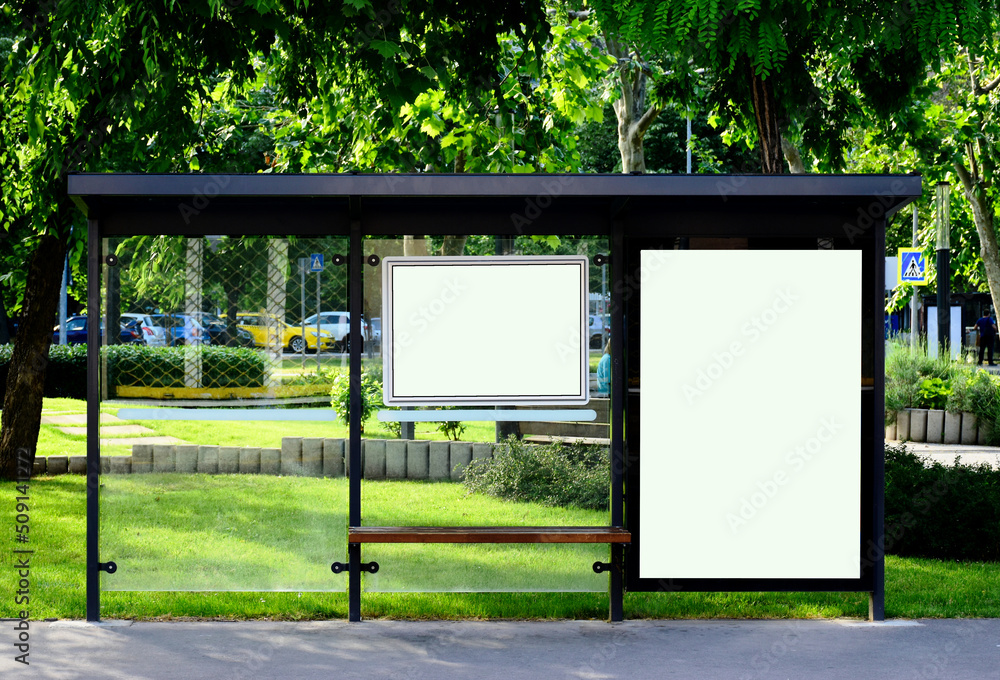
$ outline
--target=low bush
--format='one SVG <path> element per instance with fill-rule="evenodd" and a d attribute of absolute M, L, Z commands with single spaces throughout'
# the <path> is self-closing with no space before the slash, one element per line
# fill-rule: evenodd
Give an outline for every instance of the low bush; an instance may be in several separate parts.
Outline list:
<path fill-rule="evenodd" d="M 248 348 L 234 348 L 219 346 L 193 347 L 150 347 L 138 345 L 116 345 L 105 348 L 109 384 L 114 385 L 154 387 L 184 387 L 185 352 L 196 352 L 201 356 L 202 378 L 200 387 L 211 388 L 240 387 L 263 387 L 266 370 L 266 362 L 261 352 Z"/>
<path fill-rule="evenodd" d="M 44 397 L 64 397 L 86 399 L 87 369 L 86 345 L 53 345 L 50 350 L 44 388 Z M 10 359 L 13 351 L 13 345 L 0 345 L 0 400 L 4 399 Z"/>
<path fill-rule="evenodd" d="M 465 469 L 464 484 L 469 491 L 518 502 L 533 502 L 554 506 L 572 506 L 591 509 L 608 509 L 610 491 L 609 474 L 609 459 L 607 447 L 575 444 L 534 445 L 525 443 L 512 436 L 496 445 L 492 458 L 475 461 Z"/>
<path fill-rule="evenodd" d="M 138 345 L 116 345 L 103 348 L 107 362 L 108 384 L 153 387 L 184 387 L 184 351 L 197 351 L 201 354 L 202 368 L 202 387 L 258 387 L 263 385 L 266 367 L 263 356 L 257 351 L 246 348 L 211 347 L 191 348 L 149 347 Z M 62 397 L 86 399 L 87 373 L 87 345 L 53 345 L 50 349 L 44 391 L 44 397 Z M 12 345 L 2 345 L 0 349 L 0 400 L 4 395 Z"/>
<path fill-rule="evenodd" d="M 945 466 L 937 462 L 928 465 L 904 446 L 886 446 L 885 525 L 887 553 L 905 556 L 958 560 L 1000 561 L 1000 472 L 985 464 Z"/>

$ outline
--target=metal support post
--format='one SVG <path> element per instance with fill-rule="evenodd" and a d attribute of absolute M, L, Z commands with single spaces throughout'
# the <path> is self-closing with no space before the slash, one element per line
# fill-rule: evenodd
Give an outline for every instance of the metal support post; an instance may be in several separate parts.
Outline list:
<path fill-rule="evenodd" d="M 100 509 L 99 499 L 100 483 L 100 447 L 99 426 L 100 386 L 99 382 L 100 354 L 101 258 L 101 247 L 99 223 L 96 215 L 88 218 L 88 317 L 90 321 L 87 328 L 87 489 L 86 504 L 87 522 L 86 545 L 86 617 L 88 621 L 100 621 L 100 553 L 99 549 Z"/>
<path fill-rule="evenodd" d="M 624 527 L 624 486 L 623 482 L 625 462 L 624 447 L 624 415 L 626 379 L 625 372 L 625 325 L 623 284 L 625 263 L 624 224 L 616 219 L 612 222 L 611 237 L 611 255 L 610 262 L 612 275 L 611 324 L 611 390 L 610 413 L 611 460 L 610 471 L 611 527 Z M 610 573 L 609 596 L 609 619 L 614 622 L 623 620 L 624 567 L 625 549 L 619 545 L 611 545 L 612 568 Z"/>
<path fill-rule="evenodd" d="M 883 621 L 885 617 L 885 562 L 884 507 L 885 467 L 884 438 L 880 435 L 874 437 L 873 468 L 873 530 L 872 537 L 874 544 L 872 551 L 873 588 L 869 600 L 869 620 L 874 621 Z M 886 223 L 883 218 L 875 222 L 875 260 L 874 310 L 873 329 L 883 328 L 885 264 L 885 235 Z M 874 413 L 871 414 L 876 430 L 880 430 L 884 419 L 884 365 L 885 343 L 881 341 L 880 329 L 873 344 L 873 369 Z"/>
<path fill-rule="evenodd" d="M 351 222 L 349 264 L 349 287 L 350 337 L 349 366 L 350 388 L 349 440 L 349 527 L 361 527 L 361 478 L 362 474 L 361 435 L 361 343 L 356 340 L 361 337 L 361 311 L 363 303 L 363 246 L 360 219 L 356 213 Z M 349 621 L 356 622 L 361 620 L 360 583 L 361 577 L 360 544 L 350 544 L 348 548 L 349 560 Z M 360 211 L 359 198 L 353 197 L 352 202 L 352 212 Z"/>

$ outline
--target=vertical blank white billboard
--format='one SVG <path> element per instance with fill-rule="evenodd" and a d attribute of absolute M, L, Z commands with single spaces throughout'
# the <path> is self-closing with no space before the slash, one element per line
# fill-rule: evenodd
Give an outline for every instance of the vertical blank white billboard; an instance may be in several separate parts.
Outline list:
<path fill-rule="evenodd" d="M 388 405 L 541 404 L 586 404 L 589 400 L 588 331 L 588 261 L 583 256 L 537 256 L 527 257 L 387 257 L 382 260 L 384 402 Z"/>
<path fill-rule="evenodd" d="M 641 383 L 640 578 L 762 579 L 855 579 L 860 577 L 860 483 L 862 263 L 861 251 L 818 250 L 814 251 L 643 251 L 641 255 Z"/>

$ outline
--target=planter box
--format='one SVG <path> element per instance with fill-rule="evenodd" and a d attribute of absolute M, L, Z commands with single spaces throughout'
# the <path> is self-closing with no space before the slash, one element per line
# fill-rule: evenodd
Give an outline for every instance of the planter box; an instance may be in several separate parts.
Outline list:
<path fill-rule="evenodd" d="M 978 432 L 977 421 L 975 414 L 968 412 L 962 412 L 962 417 L 960 443 L 964 445 L 975 445 L 977 442 L 977 436 Z"/>
<path fill-rule="evenodd" d="M 927 409 L 909 409 L 909 440 L 915 442 L 923 442 L 927 441 L 926 437 L 927 419 L 928 412 Z"/>
<path fill-rule="evenodd" d="M 932 409 L 927 412 L 926 443 L 943 443 L 945 412 L 942 410 Z"/>
<path fill-rule="evenodd" d="M 896 438 L 900 441 L 906 441 L 911 439 L 910 424 L 910 412 L 906 410 L 901 410 L 896 413 Z"/>
<path fill-rule="evenodd" d="M 958 444 L 961 439 L 961 425 L 962 413 L 945 412 L 944 421 L 943 443 L 948 444 Z"/>

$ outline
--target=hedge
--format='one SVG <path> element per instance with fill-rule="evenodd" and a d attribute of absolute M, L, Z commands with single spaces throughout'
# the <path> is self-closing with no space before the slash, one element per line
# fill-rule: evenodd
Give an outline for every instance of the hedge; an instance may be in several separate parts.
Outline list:
<path fill-rule="evenodd" d="M 952 467 L 936 462 L 928 464 L 901 445 L 885 447 L 885 552 L 896 555 L 957 560 L 1000 561 L 1000 472 L 986 464 L 967 465 L 957 461 Z"/>
<path fill-rule="evenodd" d="M 266 371 L 266 363 L 261 353 L 249 348 L 209 347 L 193 348 L 149 347 L 137 345 L 114 345 L 104 349 L 107 361 L 109 384 L 154 387 L 184 387 L 184 352 L 193 350 L 201 353 L 203 377 L 201 387 L 259 387 L 263 385 Z M 86 398 L 87 366 L 87 345 L 53 345 L 50 349 L 44 392 L 45 397 Z M 12 346 L 0 344 L 0 400 L 4 396 Z"/>
<path fill-rule="evenodd" d="M 87 368 L 86 345 L 53 345 L 50 350 L 44 388 L 44 397 L 68 397 L 86 399 Z M 0 345 L 0 400 L 5 394 L 10 359 L 13 351 L 13 345 Z"/>

